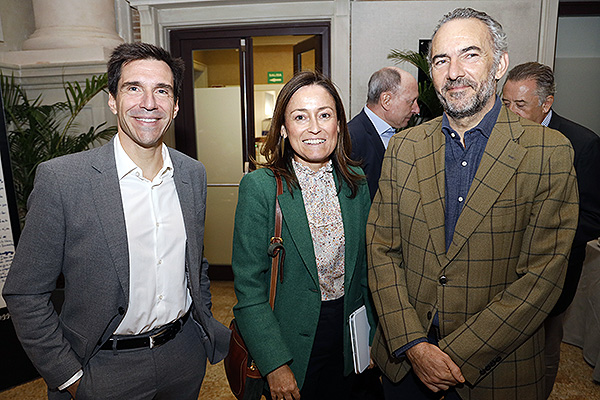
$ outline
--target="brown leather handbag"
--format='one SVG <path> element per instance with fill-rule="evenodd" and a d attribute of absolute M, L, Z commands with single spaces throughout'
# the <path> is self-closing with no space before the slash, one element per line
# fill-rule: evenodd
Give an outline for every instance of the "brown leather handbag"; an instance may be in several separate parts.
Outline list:
<path fill-rule="evenodd" d="M 259 371 L 247 349 L 242 337 L 239 332 L 235 319 L 233 319 L 229 327 L 232 331 L 230 343 L 229 352 L 224 361 L 225 370 L 229 385 L 236 399 L 241 400 L 249 400 L 260 399 L 264 386 L 264 381 Z M 281 282 L 283 281 L 283 267 L 285 256 L 285 250 L 283 246 L 281 237 L 282 215 L 277 196 L 283 193 L 283 187 L 281 178 L 278 172 L 273 171 L 277 182 L 277 194 L 275 204 L 275 223 L 274 236 L 271 238 L 268 253 L 272 259 L 269 301 L 272 309 L 274 306 L 278 274 Z"/>

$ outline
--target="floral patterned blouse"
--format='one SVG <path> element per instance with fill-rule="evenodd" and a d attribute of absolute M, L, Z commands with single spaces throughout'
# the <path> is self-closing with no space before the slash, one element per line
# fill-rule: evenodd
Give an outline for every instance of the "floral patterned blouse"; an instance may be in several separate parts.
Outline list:
<path fill-rule="evenodd" d="M 293 159 L 293 165 L 301 190 L 313 243 L 318 274 L 320 285 L 322 301 L 334 300 L 340 298 L 344 295 L 345 249 L 345 239 L 343 222 L 335 182 L 333 176 L 333 165 L 331 160 L 316 172 L 294 160 Z"/>

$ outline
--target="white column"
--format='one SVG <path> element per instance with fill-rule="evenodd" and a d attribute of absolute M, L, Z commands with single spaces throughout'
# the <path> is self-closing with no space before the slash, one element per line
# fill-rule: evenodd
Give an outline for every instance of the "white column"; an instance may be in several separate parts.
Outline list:
<path fill-rule="evenodd" d="M 116 33 L 114 0 L 32 0 L 33 5 L 36 30 L 23 44 L 23 50 L 38 50 L 63 49 L 100 46 L 107 48 L 113 48 L 124 41 Z"/>

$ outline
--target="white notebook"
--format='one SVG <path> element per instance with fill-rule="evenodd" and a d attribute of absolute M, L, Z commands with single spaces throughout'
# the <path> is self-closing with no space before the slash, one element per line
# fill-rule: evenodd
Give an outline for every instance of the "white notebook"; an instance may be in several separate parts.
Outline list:
<path fill-rule="evenodd" d="M 355 373 L 359 374 L 365 370 L 370 365 L 369 342 L 370 327 L 367 318 L 366 307 L 363 305 L 351 314 L 349 318 L 350 334 L 353 354 L 354 368 Z"/>

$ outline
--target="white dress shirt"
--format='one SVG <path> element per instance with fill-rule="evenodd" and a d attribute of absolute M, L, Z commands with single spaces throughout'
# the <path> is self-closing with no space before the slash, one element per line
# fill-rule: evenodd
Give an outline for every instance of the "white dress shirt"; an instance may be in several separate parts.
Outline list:
<path fill-rule="evenodd" d="M 163 167 L 152 181 L 143 177 L 142 171 L 125 152 L 117 136 L 115 140 L 115 157 L 124 211 L 129 253 L 129 305 L 124 318 L 113 334 L 130 335 L 144 333 L 173 321 L 184 315 L 191 305 L 192 300 L 187 285 L 187 279 L 185 271 L 185 259 L 186 237 L 182 212 L 173 177 L 173 165 L 166 146 L 162 146 Z M 83 371 L 79 371 L 57 389 L 65 390 L 83 376 Z"/>
<path fill-rule="evenodd" d="M 163 166 L 152 181 L 143 177 L 142 170 L 128 157 L 117 136 L 115 142 L 115 155 L 123 206 L 128 241 L 130 278 L 129 291 L 129 305 L 123 320 L 114 333 L 120 335 L 133 335 L 147 332 L 180 318 L 186 313 L 192 302 L 187 286 L 185 267 L 186 236 L 182 212 L 173 177 L 173 165 L 166 146 L 162 146 Z"/>

